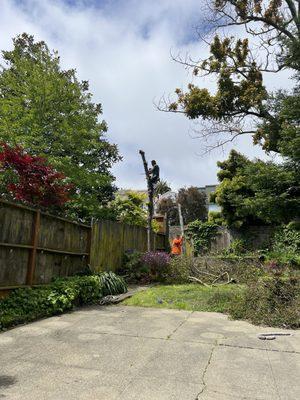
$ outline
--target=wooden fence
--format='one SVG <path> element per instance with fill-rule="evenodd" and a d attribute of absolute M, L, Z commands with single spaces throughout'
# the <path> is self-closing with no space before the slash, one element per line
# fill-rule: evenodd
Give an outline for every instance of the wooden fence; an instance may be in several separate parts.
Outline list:
<path fill-rule="evenodd" d="M 147 250 L 147 231 L 144 227 L 132 226 L 112 221 L 101 221 L 94 224 L 92 228 L 91 262 L 91 264 L 96 271 L 105 270 L 115 270 L 123 265 L 122 264 L 124 253 L 133 250 L 142 252 Z M 163 234 L 155 234 L 152 239 L 153 241 L 153 248 L 160 250 L 165 250 L 166 246 L 166 236 Z"/>
<path fill-rule="evenodd" d="M 25 285 L 42 284 L 50 282 L 53 277 L 72 275 L 83 269 L 89 261 L 91 229 L 89 225 L 80 224 L 63 218 L 53 216 L 32 208 L 0 200 L 0 287 L 16 287 Z"/>
<path fill-rule="evenodd" d="M 110 221 L 100 221 L 91 226 L 71 221 L 64 218 L 54 216 L 26 206 L 0 200 L 0 290 L 4 290 L 27 285 L 36 285 L 48 283 L 55 277 L 69 276 L 83 270 L 89 263 L 93 270 L 115 270 L 121 266 L 124 252 L 128 250 L 146 251 L 147 233 L 145 228 L 130 226 Z M 153 236 L 154 244 L 156 249 L 165 249 L 165 235 L 158 234 Z"/>

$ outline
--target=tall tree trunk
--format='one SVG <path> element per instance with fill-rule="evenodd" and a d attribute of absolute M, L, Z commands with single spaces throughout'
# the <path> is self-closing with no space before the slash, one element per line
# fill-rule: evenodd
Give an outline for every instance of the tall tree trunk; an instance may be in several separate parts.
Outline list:
<path fill-rule="evenodd" d="M 142 158 L 144 168 L 147 182 L 148 194 L 148 209 L 147 230 L 147 250 L 151 252 L 152 246 L 152 223 L 154 211 L 154 190 L 153 185 L 151 181 L 150 175 L 144 151 L 140 150 L 139 152 Z"/>

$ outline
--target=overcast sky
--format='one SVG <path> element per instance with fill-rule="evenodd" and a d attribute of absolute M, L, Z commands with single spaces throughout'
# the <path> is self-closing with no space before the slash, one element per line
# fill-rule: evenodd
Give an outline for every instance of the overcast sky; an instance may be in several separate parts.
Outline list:
<path fill-rule="evenodd" d="M 103 106 L 103 118 L 107 121 L 109 129 L 107 136 L 110 141 L 118 144 L 123 160 L 113 170 L 119 187 L 141 189 L 145 186 L 141 161 L 137 151 L 142 148 L 149 160 L 155 158 L 161 166 L 161 177 L 169 182 L 173 189 L 193 185 L 199 186 L 216 183 L 216 161 L 225 158 L 232 146 L 250 157 L 266 157 L 260 148 L 252 145 L 251 137 L 241 138 L 222 152 L 216 151 L 204 157 L 199 155 L 203 152 L 203 144 L 198 140 L 191 138 L 192 123 L 182 115 L 159 112 L 154 104 L 163 95 L 173 94 L 176 87 L 184 87 L 192 78 L 185 69 L 171 59 L 170 53 L 191 54 L 195 59 L 200 58 L 207 52 L 204 45 L 199 41 L 195 27 L 204 27 L 203 0 L 39 0 L 0 0 L 0 49 L 9 49 L 12 45 L 11 38 L 23 32 L 34 35 L 37 40 L 45 40 L 50 48 L 58 50 L 63 68 L 76 68 L 80 79 L 89 80 L 95 102 L 101 102 Z M 268 87 L 289 86 L 288 78 L 285 74 L 281 79 L 271 77 L 268 81 Z M 197 79 L 197 83 L 201 86 L 213 87 L 213 81 Z"/>

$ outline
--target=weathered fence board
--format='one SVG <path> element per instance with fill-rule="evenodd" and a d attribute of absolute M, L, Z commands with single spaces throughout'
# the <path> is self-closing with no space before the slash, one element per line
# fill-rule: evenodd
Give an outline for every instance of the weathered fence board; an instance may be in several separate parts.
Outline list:
<path fill-rule="evenodd" d="M 106 270 L 115 270 L 122 265 L 123 256 L 124 252 L 130 250 L 145 251 L 147 247 L 147 232 L 146 228 L 131 226 L 112 221 L 100 221 L 94 224 L 93 227 L 68 220 L 64 218 L 53 216 L 32 208 L 0 200 L 0 288 L 15 287 L 27 285 L 36 285 L 48 283 L 55 277 L 71 276 L 82 270 L 89 264 L 95 271 Z M 165 249 L 165 235 L 157 234 L 153 236 L 153 247 L 161 250 Z"/>
<path fill-rule="evenodd" d="M 0 287 L 10 287 L 26 285 L 50 283 L 51 278 L 71 275 L 84 269 L 87 265 L 89 253 L 88 242 L 91 228 L 87 225 L 75 223 L 66 219 L 49 215 L 32 208 L 0 200 Z"/>
<path fill-rule="evenodd" d="M 91 259 L 91 266 L 95 271 L 108 270 L 113 270 L 113 271 L 122 266 L 123 258 L 124 253 L 128 251 L 140 251 L 142 252 L 147 250 L 147 232 L 146 228 L 135 226 L 131 226 L 112 221 L 101 221 L 94 224 L 92 228 Z M 165 235 L 161 234 L 153 234 L 153 248 L 160 250 L 165 250 Z"/>

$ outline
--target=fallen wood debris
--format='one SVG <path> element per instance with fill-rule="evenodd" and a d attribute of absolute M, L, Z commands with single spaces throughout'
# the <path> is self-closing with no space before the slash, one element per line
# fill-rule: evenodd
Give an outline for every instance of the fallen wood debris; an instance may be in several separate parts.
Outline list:
<path fill-rule="evenodd" d="M 231 283 L 235 283 L 235 280 L 231 278 L 230 277 L 228 272 L 226 271 L 217 276 L 217 275 L 212 274 L 205 271 L 201 271 L 197 269 L 196 269 L 199 274 L 202 274 L 213 277 L 214 278 L 212 282 L 205 282 L 201 279 L 199 277 L 193 276 L 188 276 L 189 280 L 193 282 L 195 282 L 207 287 L 210 287 L 218 285 L 226 285 Z M 227 281 L 223 282 L 218 282 L 225 276 L 227 277 Z"/>

